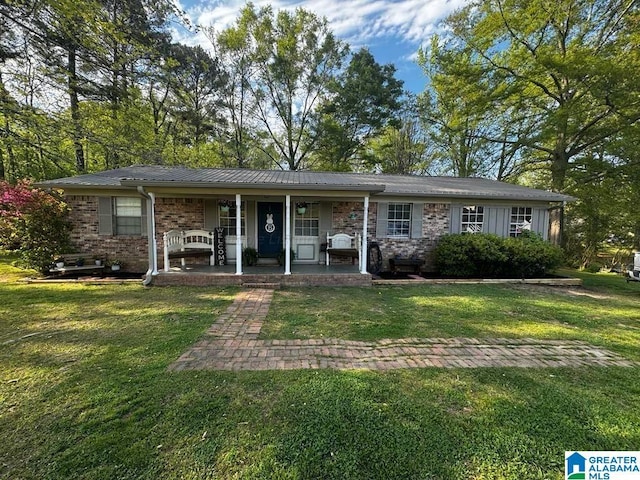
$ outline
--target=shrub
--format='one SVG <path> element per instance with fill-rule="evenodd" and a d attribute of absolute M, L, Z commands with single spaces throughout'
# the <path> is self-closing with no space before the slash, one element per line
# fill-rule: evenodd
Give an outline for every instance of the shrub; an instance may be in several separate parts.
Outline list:
<path fill-rule="evenodd" d="M 247 266 L 256 266 L 258 259 L 258 253 L 256 249 L 252 247 L 246 247 L 242 252 L 242 256 L 243 264 Z"/>
<path fill-rule="evenodd" d="M 49 193 L 33 187 L 28 181 L 21 181 L 15 186 L 4 182 L 0 182 L 0 245 L 8 249 L 17 250 L 20 256 L 22 266 L 36 269 L 42 272 L 47 271 L 55 255 L 68 251 L 70 244 L 70 224 L 68 220 L 68 209 L 58 192 Z"/>
<path fill-rule="evenodd" d="M 502 238 L 492 234 L 455 234 L 444 236 L 434 251 L 434 261 L 436 269 L 441 275 L 454 277 L 513 278 L 527 278 L 545 275 L 551 270 L 561 265 L 563 256 L 561 250 L 545 241 L 537 234 L 526 232 L 517 238 Z"/>

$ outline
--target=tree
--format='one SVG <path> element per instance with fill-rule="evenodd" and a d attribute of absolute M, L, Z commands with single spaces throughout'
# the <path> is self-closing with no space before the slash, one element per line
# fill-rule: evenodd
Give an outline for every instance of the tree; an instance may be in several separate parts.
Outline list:
<path fill-rule="evenodd" d="M 424 175 L 430 172 L 433 159 L 433 149 L 429 143 L 424 130 L 417 118 L 417 107 L 415 97 L 407 96 L 404 101 L 404 107 L 397 114 L 397 119 L 394 123 L 382 128 L 376 135 L 372 135 L 369 139 L 363 157 L 368 170 L 384 173 L 409 175 L 414 174 Z"/>
<path fill-rule="evenodd" d="M 171 61 L 168 70 L 168 81 L 173 105 L 172 112 L 174 118 L 182 124 L 182 130 L 175 133 L 182 136 L 182 142 L 188 145 L 197 146 L 210 139 L 214 133 L 219 122 L 218 113 L 220 100 L 219 93 L 224 82 L 217 60 L 212 58 L 201 46 L 191 47 L 174 43 L 171 48 Z"/>
<path fill-rule="evenodd" d="M 219 33 L 210 26 L 206 31 L 216 53 L 221 61 L 221 67 L 224 71 L 226 83 L 221 91 L 222 97 L 221 105 L 225 112 L 228 127 L 225 132 L 233 160 L 233 166 L 244 169 L 252 164 L 251 153 L 256 151 L 255 119 L 252 115 L 252 94 L 251 83 L 256 67 L 253 52 L 253 43 L 251 32 L 257 17 L 248 11 L 237 19 L 236 24 Z"/>
<path fill-rule="evenodd" d="M 329 84 L 346 53 L 346 48 L 329 30 L 326 19 L 321 19 L 311 12 L 299 8 L 293 13 L 281 10 L 275 15 L 271 7 L 264 7 L 257 11 L 251 3 L 242 10 L 238 23 L 247 37 L 246 43 L 241 42 L 237 48 L 248 49 L 253 67 L 248 84 L 252 99 L 252 112 L 262 130 L 257 134 L 269 143 L 261 147 L 264 153 L 269 156 L 276 165 L 291 170 L 297 170 L 305 167 L 308 156 L 315 150 L 318 139 L 312 128 L 316 119 L 316 107 L 327 97 Z M 235 35 L 236 31 L 229 31 L 224 34 Z"/>
<path fill-rule="evenodd" d="M 316 135 L 319 139 L 320 147 L 318 153 L 320 167 L 325 169 L 350 171 L 361 167 L 362 159 L 358 157 L 365 147 L 367 140 L 387 126 L 398 126 L 397 113 L 400 108 L 403 82 L 395 78 L 395 67 L 391 64 L 379 65 L 367 48 L 362 48 L 352 56 L 347 67 L 331 85 L 331 97 L 321 108 L 322 117 Z"/>
<path fill-rule="evenodd" d="M 438 51 L 432 58 L 444 82 L 448 79 L 462 86 L 461 95 L 471 106 L 485 108 L 484 120 L 496 115 L 505 115 L 509 119 L 502 124 L 514 126 L 505 136 L 484 132 L 473 132 L 470 137 L 521 147 L 528 161 L 546 164 L 549 172 L 551 189 L 562 191 L 574 159 L 622 131 L 640 119 L 640 83 L 636 74 L 640 63 L 640 57 L 635 46 L 638 42 L 638 3 L 633 0 L 488 0 L 473 2 L 448 18 L 447 23 L 452 36 L 438 43 Z M 474 93 L 469 97 L 467 87 Z"/>

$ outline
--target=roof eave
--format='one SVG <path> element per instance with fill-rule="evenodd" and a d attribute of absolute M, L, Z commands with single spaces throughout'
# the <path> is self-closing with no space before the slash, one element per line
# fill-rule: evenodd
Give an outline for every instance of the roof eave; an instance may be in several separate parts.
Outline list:
<path fill-rule="evenodd" d="M 123 186 L 135 187 L 139 186 L 148 187 L 193 188 L 215 188 L 231 190 L 249 189 L 256 190 L 263 189 L 302 190 L 323 191 L 321 190 L 344 191 L 360 191 L 367 192 L 371 194 L 382 193 L 385 189 L 384 185 L 361 185 L 309 184 L 249 183 L 241 182 L 226 182 L 222 183 L 214 182 L 187 182 L 165 181 L 135 180 L 137 179 L 122 179 L 120 183 Z"/>

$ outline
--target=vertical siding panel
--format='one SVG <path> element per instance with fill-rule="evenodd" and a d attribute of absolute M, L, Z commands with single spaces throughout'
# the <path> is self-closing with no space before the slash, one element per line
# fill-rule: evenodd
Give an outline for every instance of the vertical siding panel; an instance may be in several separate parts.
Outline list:
<path fill-rule="evenodd" d="M 327 232 L 331 232 L 333 227 L 333 202 L 320 202 L 319 234 L 321 242 L 326 242 Z"/>
<path fill-rule="evenodd" d="M 217 214 L 218 214 L 217 207 L 217 200 L 213 199 L 206 199 L 204 203 L 204 217 L 205 215 L 204 224 L 204 228 L 209 231 L 212 231 L 217 225 L 218 221 Z"/>
<path fill-rule="evenodd" d="M 246 233 L 246 245 L 257 249 L 256 239 L 257 235 L 256 228 L 256 201 L 245 201 L 245 211 Z"/>

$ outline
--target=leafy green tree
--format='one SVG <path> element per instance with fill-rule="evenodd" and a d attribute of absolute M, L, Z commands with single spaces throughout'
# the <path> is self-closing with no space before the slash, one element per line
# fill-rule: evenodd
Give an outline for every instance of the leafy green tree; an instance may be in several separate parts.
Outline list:
<path fill-rule="evenodd" d="M 487 119 L 492 115 L 506 115 L 508 120 L 501 123 L 515 127 L 506 136 L 477 131 L 466 136 L 521 147 L 525 158 L 548 167 L 551 189 L 562 191 L 574 159 L 621 132 L 640 118 L 640 83 L 636 73 L 640 64 L 640 57 L 633 46 L 638 44 L 638 2 L 626 0 L 485 0 L 471 3 L 448 18 L 449 37 L 438 42 L 437 50 L 431 58 L 443 80 L 459 85 L 461 98 L 472 110 L 456 109 L 464 120 L 478 113 L 476 106 L 487 113 L 479 118 Z"/>
<path fill-rule="evenodd" d="M 346 47 L 330 32 L 326 19 L 320 19 L 315 14 L 300 8 L 293 13 L 281 10 L 275 15 L 271 6 L 257 10 L 249 3 L 242 11 L 238 22 L 247 34 L 247 42 L 240 45 L 250 51 L 252 70 L 248 84 L 252 99 L 252 110 L 260 129 L 258 135 L 268 142 L 260 148 L 269 156 L 274 164 L 290 170 L 305 168 L 308 156 L 314 152 L 318 139 L 313 133 L 313 126 L 317 120 L 316 108 L 327 97 L 329 84 L 346 53 Z"/>
<path fill-rule="evenodd" d="M 322 116 L 318 126 L 319 149 L 317 155 L 321 169 L 350 171 L 362 167 L 362 158 L 359 158 L 366 145 L 367 140 L 387 126 L 398 126 L 397 114 L 400 109 L 403 82 L 395 78 L 395 67 L 391 64 L 379 65 L 368 49 L 363 48 L 353 54 L 347 67 L 331 84 L 331 97 L 321 108 Z"/>

